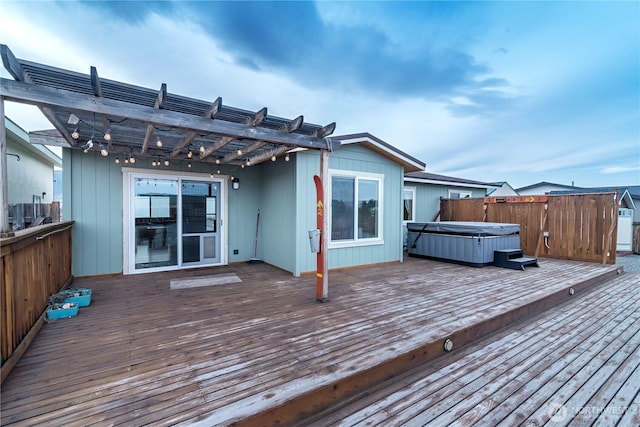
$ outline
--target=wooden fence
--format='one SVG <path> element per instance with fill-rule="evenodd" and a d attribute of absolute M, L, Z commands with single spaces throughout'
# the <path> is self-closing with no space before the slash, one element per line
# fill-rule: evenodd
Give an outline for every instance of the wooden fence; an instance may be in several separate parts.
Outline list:
<path fill-rule="evenodd" d="M 72 282 L 71 267 L 71 234 L 73 222 L 59 222 L 17 231 L 13 237 L 0 239 L 1 292 L 0 297 L 0 350 L 2 358 L 2 380 L 3 380 L 42 326 L 49 296 L 57 292 Z"/>
<path fill-rule="evenodd" d="M 616 259 L 618 194 L 616 192 L 572 195 L 526 196 L 497 198 L 493 197 L 469 199 L 441 199 L 440 221 L 470 221 L 510 223 L 520 224 L 521 247 L 526 255 L 615 264 Z"/>
<path fill-rule="evenodd" d="M 640 225 L 634 225 L 633 228 L 632 250 L 633 254 L 640 254 Z"/>

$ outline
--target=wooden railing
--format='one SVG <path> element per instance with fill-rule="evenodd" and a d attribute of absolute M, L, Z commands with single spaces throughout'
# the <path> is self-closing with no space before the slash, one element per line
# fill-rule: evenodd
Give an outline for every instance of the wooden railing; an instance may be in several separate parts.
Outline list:
<path fill-rule="evenodd" d="M 441 199 L 440 221 L 479 221 L 520 224 L 520 232 L 521 248 L 526 255 L 614 264 L 616 260 L 618 194 L 614 192 L 572 195 L 555 195 L 530 197 L 458 199 Z"/>
<path fill-rule="evenodd" d="M 72 282 L 71 265 L 71 236 L 73 221 L 68 221 L 34 227 L 16 232 L 14 236 L 0 239 L 1 272 L 0 327 L 0 350 L 2 358 L 2 381 L 4 379 L 42 325 L 47 304 L 48 297 Z"/>

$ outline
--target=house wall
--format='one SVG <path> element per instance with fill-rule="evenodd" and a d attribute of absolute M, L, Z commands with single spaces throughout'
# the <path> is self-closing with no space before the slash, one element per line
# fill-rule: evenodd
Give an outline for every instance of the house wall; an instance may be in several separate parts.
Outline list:
<path fill-rule="evenodd" d="M 485 197 L 486 188 L 472 188 L 460 186 L 416 183 L 414 182 L 406 182 L 405 187 L 416 187 L 416 217 L 414 222 L 428 222 L 433 221 L 440 208 L 440 198 L 447 198 L 449 195 L 448 190 L 459 190 L 472 193 L 472 198 Z"/>
<path fill-rule="evenodd" d="M 106 274 L 123 273 L 123 189 L 122 163 L 114 164 L 114 156 L 103 157 L 93 152 L 85 154 L 79 150 L 64 149 L 63 158 L 63 195 L 65 202 L 65 219 L 75 221 L 72 238 L 73 259 L 72 274 L 79 277 Z M 260 184 L 262 180 L 258 168 L 244 168 L 222 167 L 221 175 L 236 175 L 240 180 L 240 190 L 227 190 L 229 208 L 227 213 L 228 241 L 228 263 L 247 261 L 253 256 L 254 250 L 256 213 L 260 204 L 261 194 Z M 207 165 L 193 162 L 193 168 L 187 168 L 186 163 L 180 163 L 172 166 L 171 170 L 192 174 L 201 173 L 203 177 L 210 177 L 211 168 Z M 135 164 L 129 164 L 125 167 L 157 172 L 167 170 L 152 167 L 149 161 L 139 158 Z"/>
<path fill-rule="evenodd" d="M 356 144 L 342 145 L 342 147 L 329 155 L 329 168 L 334 169 L 383 174 L 384 178 L 383 197 L 383 225 L 382 229 L 384 244 L 379 245 L 339 248 L 329 248 L 329 269 L 402 260 L 402 187 L 404 171 L 400 165 L 362 146 Z M 300 186 L 297 190 L 298 198 L 299 220 L 297 225 L 296 242 L 300 272 L 316 271 L 316 256 L 309 251 L 308 230 L 316 228 L 315 186 L 313 182 L 313 175 L 319 173 L 319 152 L 302 152 L 297 154 L 296 182 Z"/>
<path fill-rule="evenodd" d="M 240 179 L 240 189 L 234 190 L 228 187 L 227 233 L 229 263 L 249 261 L 254 255 L 257 213 L 260 208 L 260 221 L 258 233 L 257 258 L 297 275 L 316 270 L 316 255 L 309 250 L 308 230 L 316 228 L 316 215 L 314 175 L 319 174 L 319 151 L 306 151 L 293 154 L 289 163 L 281 159 L 246 168 L 222 166 L 221 175 L 234 175 Z M 63 191 L 65 203 L 65 217 L 75 221 L 73 232 L 73 274 L 79 277 L 123 272 L 123 164 L 115 164 L 113 155 L 104 157 L 92 152 L 86 154 L 79 150 L 65 149 L 63 159 Z M 329 268 L 334 268 L 401 260 L 403 167 L 372 151 L 354 144 L 345 146 L 329 155 L 329 168 L 383 174 L 384 178 L 383 234 L 384 244 L 344 248 L 330 248 L 329 253 Z M 211 171 L 210 166 L 193 161 L 193 167 L 188 169 L 184 163 L 172 165 L 171 170 L 192 174 L 199 173 L 208 178 Z M 150 160 L 139 158 L 135 165 L 127 164 L 127 168 L 162 173 L 170 168 L 151 167 Z"/>
<path fill-rule="evenodd" d="M 16 136 L 12 132 L 7 132 L 7 153 L 16 154 L 20 157 L 20 161 L 14 156 L 7 156 L 8 204 L 29 203 L 33 203 L 33 195 L 41 197 L 43 192 L 47 193 L 42 203 L 50 203 L 53 199 L 53 176 L 54 166 L 35 154 L 23 145 L 29 142 L 19 142 Z"/>
<path fill-rule="evenodd" d="M 295 274 L 300 274 L 296 269 L 297 262 L 296 257 L 295 237 L 296 211 L 296 191 L 295 172 L 296 156 L 291 156 L 291 161 L 287 162 L 280 158 L 277 162 L 266 162 L 258 166 L 260 170 L 260 220 L 258 244 L 258 256 L 261 260 Z"/>

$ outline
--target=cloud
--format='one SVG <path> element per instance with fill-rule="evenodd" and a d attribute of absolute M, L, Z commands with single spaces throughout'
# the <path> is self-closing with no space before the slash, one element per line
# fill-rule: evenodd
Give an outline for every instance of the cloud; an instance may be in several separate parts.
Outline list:
<path fill-rule="evenodd" d="M 518 97 L 507 92 L 510 84 L 506 79 L 493 76 L 489 67 L 479 62 L 461 47 L 451 47 L 434 37 L 431 43 L 405 45 L 404 39 L 399 39 L 370 22 L 356 25 L 324 21 L 314 2 L 189 2 L 179 3 L 157 2 L 109 2 L 95 5 L 116 17 L 130 23 L 142 22 L 154 13 L 166 16 L 175 15 L 196 20 L 205 32 L 233 57 L 236 64 L 254 71 L 261 70 L 286 74 L 290 78 L 311 89 L 325 88 L 358 94 L 374 95 L 382 99 L 422 98 L 450 104 L 456 115 L 475 115 L 493 113 L 509 107 Z M 450 16 L 453 10 L 463 10 L 460 5 L 437 7 L 414 4 L 417 13 L 431 19 Z M 467 96 L 473 106 L 460 106 L 450 100 L 457 96 Z M 418 38 L 422 32 L 419 20 L 403 30 L 408 33 L 415 32 Z"/>

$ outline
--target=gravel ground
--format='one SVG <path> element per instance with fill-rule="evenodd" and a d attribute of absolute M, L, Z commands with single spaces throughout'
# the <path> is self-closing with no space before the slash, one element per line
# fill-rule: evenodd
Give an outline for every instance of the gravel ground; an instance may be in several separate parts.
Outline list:
<path fill-rule="evenodd" d="M 616 255 L 616 264 L 622 265 L 624 269 L 624 272 L 640 272 L 640 255 L 634 254 L 629 254 L 625 255 Z"/>

